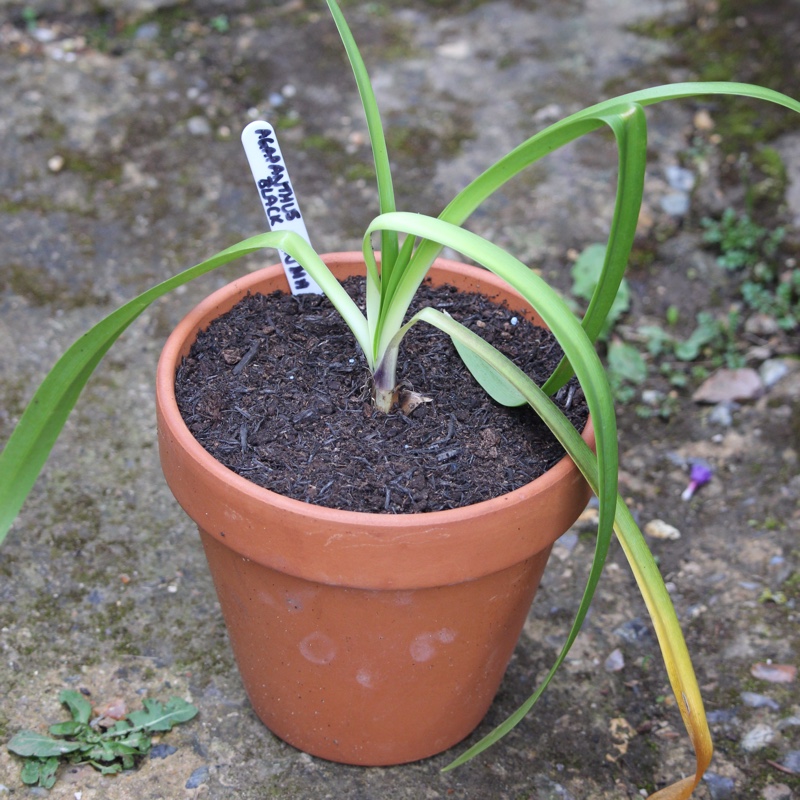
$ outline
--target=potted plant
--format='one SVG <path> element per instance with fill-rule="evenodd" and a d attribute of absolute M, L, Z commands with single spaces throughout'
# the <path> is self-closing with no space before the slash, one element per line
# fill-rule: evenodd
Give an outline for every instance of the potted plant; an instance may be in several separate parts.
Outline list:
<path fill-rule="evenodd" d="M 387 152 L 377 106 L 361 56 L 336 1 L 327 0 L 355 73 L 367 118 L 379 189 L 380 213 L 366 228 L 361 254 L 318 256 L 297 230 L 274 230 L 236 244 L 126 303 L 76 341 L 45 378 L 0 456 L 0 537 L 4 537 L 31 488 L 86 380 L 120 334 L 155 299 L 222 264 L 265 247 L 277 248 L 302 282 L 306 274 L 321 288 L 350 329 L 370 372 L 375 414 L 391 412 L 397 402 L 400 344 L 408 330 L 422 321 L 447 333 L 472 375 L 499 405 L 531 405 L 569 455 L 539 479 L 506 495 L 469 507 L 397 517 L 364 510 L 355 515 L 277 496 L 237 476 L 206 453 L 189 432 L 174 399 L 175 371 L 198 332 L 249 292 L 288 288 L 280 265 L 236 282 L 192 311 L 168 341 L 158 367 L 157 396 L 162 464 L 173 492 L 198 523 L 244 679 L 253 704 L 267 724 L 290 741 L 324 757 L 357 763 L 396 763 L 430 755 L 461 741 L 481 719 L 499 683 L 554 540 L 572 523 L 592 490 L 600 501 L 597 545 L 589 579 L 570 633 L 548 677 L 512 717 L 451 764 L 461 764 L 500 738 L 530 710 L 567 654 L 585 618 L 614 530 L 627 556 L 653 621 L 677 702 L 697 755 L 697 773 L 657 793 L 659 797 L 689 797 L 710 762 L 711 744 L 699 692 L 677 619 L 653 558 L 617 489 L 617 438 L 612 396 L 594 345 L 626 269 L 642 198 L 646 152 L 645 106 L 662 101 L 712 93 L 751 96 L 800 112 L 800 102 L 764 88 L 732 83 L 677 84 L 646 89 L 599 103 L 541 130 L 475 179 L 435 218 L 396 211 Z M 617 198 L 601 277 L 584 319 L 577 319 L 551 287 L 512 255 L 461 227 L 472 212 L 511 178 L 553 150 L 605 125 L 614 135 L 620 152 Z M 425 276 L 505 300 L 551 330 L 566 356 L 541 387 L 478 335 L 432 306 L 406 314 Z M 582 437 L 550 398 L 575 374 L 591 414 L 591 425 Z M 366 315 L 350 298 L 339 279 L 360 272 L 366 280 Z M 443 246 L 461 253 L 489 272 L 436 261 Z M 266 127 L 257 139 L 263 156 L 270 164 L 278 149 Z M 504 605 L 503 621 L 488 617 L 487 607 Z M 476 512 L 485 528 L 469 528 L 466 520 Z M 378 696 L 378 706 L 368 706 L 357 693 Z M 347 682 L 344 699 L 331 694 L 335 686 Z M 487 644 L 467 622 L 491 634 Z M 478 600 L 467 601 L 467 588 L 478 588 Z M 272 670 L 266 677 L 255 670 L 266 661 Z M 257 619 L 257 632 L 244 627 L 248 617 Z M 372 236 L 379 237 L 380 254 L 373 253 Z M 261 517 L 268 506 L 275 517 Z"/>

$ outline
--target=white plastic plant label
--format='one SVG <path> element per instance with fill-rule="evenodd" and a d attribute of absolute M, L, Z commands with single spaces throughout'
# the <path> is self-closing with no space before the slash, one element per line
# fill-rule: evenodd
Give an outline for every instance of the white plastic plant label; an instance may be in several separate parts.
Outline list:
<path fill-rule="evenodd" d="M 310 242 L 306 228 L 273 127 L 265 121 L 257 120 L 247 125 L 242 133 L 242 142 L 261 201 L 271 230 L 293 231 Z M 322 294 L 322 290 L 301 265 L 286 253 L 281 252 L 280 256 L 292 294 L 313 293 Z"/>

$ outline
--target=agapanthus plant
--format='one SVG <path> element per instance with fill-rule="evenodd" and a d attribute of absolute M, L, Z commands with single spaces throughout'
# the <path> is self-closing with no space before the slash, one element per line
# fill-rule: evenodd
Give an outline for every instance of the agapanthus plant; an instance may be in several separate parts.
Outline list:
<path fill-rule="evenodd" d="M 711 82 L 670 84 L 628 93 L 581 110 L 535 134 L 482 173 L 455 197 L 437 218 L 396 211 L 388 153 L 378 108 L 364 62 L 336 0 L 327 0 L 354 72 L 366 116 L 376 171 L 380 212 L 364 232 L 363 253 L 366 264 L 366 315 L 356 306 L 309 243 L 295 232 L 266 232 L 243 241 L 156 286 L 116 310 L 82 336 L 55 365 L 36 392 L 0 456 L 0 542 L 4 538 L 37 477 L 85 383 L 114 341 L 154 300 L 221 265 L 264 248 L 276 248 L 297 261 L 318 284 L 347 323 L 364 354 L 372 376 L 375 406 L 389 412 L 394 405 L 400 343 L 409 327 L 423 321 L 448 333 L 471 372 L 497 402 L 509 405 L 529 403 L 551 429 L 585 477 L 600 502 L 595 554 L 583 596 L 570 632 L 547 678 L 513 716 L 455 761 L 449 768 L 468 760 L 508 732 L 533 706 L 566 656 L 585 619 L 614 531 L 629 561 L 655 628 L 673 690 L 696 754 L 696 773 L 653 795 L 658 798 L 687 798 L 710 763 L 712 747 L 698 686 L 673 606 L 647 545 L 617 489 L 618 459 L 616 422 L 611 392 L 594 344 L 618 291 L 633 242 L 643 193 L 647 137 L 645 107 L 663 101 L 711 94 L 744 96 L 775 103 L 800 113 L 799 102 L 775 91 L 747 84 Z M 617 192 L 602 272 L 585 316 L 579 321 L 552 287 L 514 256 L 460 225 L 494 192 L 549 153 L 604 126 L 612 132 L 618 148 Z M 490 345 L 441 311 L 428 307 L 406 320 L 410 302 L 442 247 L 449 247 L 502 277 L 534 308 L 562 346 L 565 358 L 541 388 Z M 549 398 L 575 374 L 586 398 L 596 433 L 595 455 Z M 379 240 L 380 259 L 373 250 L 373 236 Z"/>

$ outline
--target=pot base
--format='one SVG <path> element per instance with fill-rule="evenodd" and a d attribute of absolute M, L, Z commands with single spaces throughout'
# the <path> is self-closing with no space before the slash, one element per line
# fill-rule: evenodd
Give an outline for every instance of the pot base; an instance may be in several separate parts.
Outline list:
<path fill-rule="evenodd" d="M 484 717 L 500 684 L 549 556 L 550 548 L 509 569 L 465 583 L 421 590 L 362 590 L 316 583 L 280 573 L 242 557 L 202 530 L 202 538 L 242 679 L 254 711 L 274 734 L 299 749 L 328 760 L 357 765 L 382 766 L 420 760 L 448 749 L 469 735 Z"/>

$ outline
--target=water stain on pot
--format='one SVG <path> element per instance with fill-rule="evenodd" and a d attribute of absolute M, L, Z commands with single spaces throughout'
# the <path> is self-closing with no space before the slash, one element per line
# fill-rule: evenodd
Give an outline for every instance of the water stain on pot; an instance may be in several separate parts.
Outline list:
<path fill-rule="evenodd" d="M 457 635 L 455 631 L 446 627 L 434 632 L 426 632 L 416 636 L 409 647 L 409 651 L 414 661 L 421 663 L 431 660 L 437 653 L 437 643 L 444 644 L 449 644 L 455 641 Z"/>
<path fill-rule="evenodd" d="M 336 645 L 332 639 L 326 635 L 320 632 L 314 632 L 305 637 L 299 644 L 299 650 L 305 659 L 315 664 L 326 665 L 332 662 L 336 655 Z"/>

